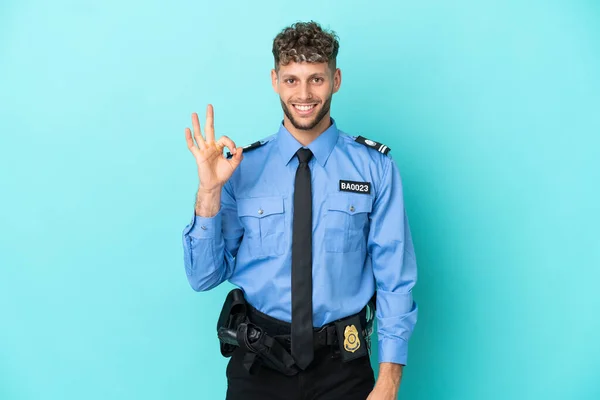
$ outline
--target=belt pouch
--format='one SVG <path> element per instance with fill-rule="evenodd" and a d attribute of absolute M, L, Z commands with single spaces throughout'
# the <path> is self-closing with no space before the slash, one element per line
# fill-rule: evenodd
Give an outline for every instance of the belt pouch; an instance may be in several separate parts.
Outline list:
<path fill-rule="evenodd" d="M 364 356 L 368 356 L 368 346 L 365 340 L 359 315 L 358 314 L 341 320 L 335 321 L 336 330 L 340 349 L 340 354 L 343 362 L 347 362 Z"/>

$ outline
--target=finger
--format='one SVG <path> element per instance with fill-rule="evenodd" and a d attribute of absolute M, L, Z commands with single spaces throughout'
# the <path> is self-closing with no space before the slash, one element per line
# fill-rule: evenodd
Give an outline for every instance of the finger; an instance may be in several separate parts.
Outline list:
<path fill-rule="evenodd" d="M 203 150 L 206 146 L 206 144 L 203 137 L 202 137 L 200 125 L 197 113 L 193 113 L 192 116 L 192 121 L 194 132 L 194 137 L 197 145 L 199 149 Z"/>
<path fill-rule="evenodd" d="M 241 162 L 243 157 L 242 155 L 243 151 L 242 147 L 238 148 L 237 148 L 233 154 L 233 156 L 229 159 L 228 160 L 231 166 L 234 170 L 238 167 Z"/>
<path fill-rule="evenodd" d="M 213 107 L 210 103 L 207 107 L 206 116 L 206 125 L 205 129 L 206 141 L 208 143 L 215 141 L 214 126 L 214 109 Z"/>
<path fill-rule="evenodd" d="M 196 155 L 198 151 L 198 147 L 196 146 L 192 137 L 191 129 L 187 128 L 185 130 L 185 135 L 188 149 L 192 152 L 192 154 Z"/>
<path fill-rule="evenodd" d="M 219 138 L 218 142 L 217 142 L 219 146 L 224 146 L 228 148 L 232 154 L 235 154 L 236 149 L 236 145 L 235 144 L 230 138 L 226 136 L 223 136 Z"/>

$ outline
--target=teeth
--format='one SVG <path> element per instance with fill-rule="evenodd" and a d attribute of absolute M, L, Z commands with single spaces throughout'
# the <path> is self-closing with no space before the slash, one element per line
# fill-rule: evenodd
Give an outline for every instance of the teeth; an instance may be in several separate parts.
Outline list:
<path fill-rule="evenodd" d="M 313 105 L 295 105 L 295 107 L 301 111 L 307 111 L 313 108 L 315 106 Z"/>

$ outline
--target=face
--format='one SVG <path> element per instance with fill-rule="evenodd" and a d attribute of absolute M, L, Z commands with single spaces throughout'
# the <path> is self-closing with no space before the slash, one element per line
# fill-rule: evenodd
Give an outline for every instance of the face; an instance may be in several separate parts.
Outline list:
<path fill-rule="evenodd" d="M 332 95 L 338 91 L 341 83 L 341 73 L 339 68 L 332 72 L 327 63 L 293 62 L 285 66 L 280 66 L 279 71 L 272 70 L 272 82 L 274 90 L 278 93 L 284 113 L 294 128 L 301 130 L 313 130 L 325 117 L 329 115 Z"/>

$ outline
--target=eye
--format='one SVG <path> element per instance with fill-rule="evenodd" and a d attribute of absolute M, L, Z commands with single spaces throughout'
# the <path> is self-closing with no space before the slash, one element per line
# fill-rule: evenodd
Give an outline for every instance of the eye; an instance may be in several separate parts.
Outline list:
<path fill-rule="evenodd" d="M 287 78 L 289 79 L 285 79 L 284 82 L 288 84 L 292 84 L 294 83 L 294 79 L 292 78 Z"/>
<path fill-rule="evenodd" d="M 323 78 L 319 77 L 315 77 L 314 79 L 313 77 L 313 81 L 316 83 L 320 83 L 323 82 Z"/>

